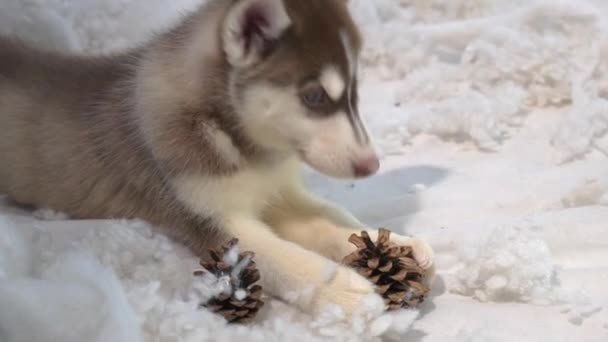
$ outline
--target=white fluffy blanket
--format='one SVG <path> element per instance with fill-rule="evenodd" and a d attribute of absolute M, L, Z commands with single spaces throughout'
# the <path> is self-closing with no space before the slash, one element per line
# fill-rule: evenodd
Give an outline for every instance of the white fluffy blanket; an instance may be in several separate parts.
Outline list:
<path fill-rule="evenodd" d="M 308 317 L 280 302 L 271 299 L 253 326 L 230 326 L 197 305 L 213 292 L 213 286 L 191 277 L 198 259 L 140 222 L 114 221 L 72 221 L 45 209 L 30 214 L 0 203 L 0 342 L 85 341 L 98 342 L 147 341 L 361 341 L 382 340 L 443 341 L 608 341 L 608 3 L 602 0 L 353 0 L 349 1 L 367 39 L 361 107 L 384 154 L 382 174 L 362 182 L 338 182 L 310 173 L 310 185 L 322 195 L 345 205 L 369 224 L 424 237 L 436 248 L 440 275 L 431 300 L 422 309 L 340 323 L 331 309 L 319 317 Z M 0 0 L 0 33 L 13 34 L 48 48 L 92 52 L 106 52 L 124 48 L 177 19 L 179 11 L 194 8 L 199 0 Z"/>

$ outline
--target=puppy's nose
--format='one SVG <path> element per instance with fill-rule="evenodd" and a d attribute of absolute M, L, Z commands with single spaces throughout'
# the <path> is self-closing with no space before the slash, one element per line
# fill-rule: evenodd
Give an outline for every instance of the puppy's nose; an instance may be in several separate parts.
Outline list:
<path fill-rule="evenodd" d="M 360 178 L 369 176 L 374 174 L 379 170 L 380 164 L 378 157 L 373 155 L 354 161 L 352 165 L 355 177 Z"/>

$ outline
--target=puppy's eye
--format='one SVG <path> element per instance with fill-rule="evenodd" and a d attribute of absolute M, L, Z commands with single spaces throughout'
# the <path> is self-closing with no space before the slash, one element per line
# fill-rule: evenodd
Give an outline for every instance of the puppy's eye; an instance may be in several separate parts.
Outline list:
<path fill-rule="evenodd" d="M 304 90 L 301 95 L 302 101 L 309 107 L 314 109 L 315 108 L 323 107 L 331 104 L 331 101 L 323 87 L 319 86 L 315 86 Z"/>

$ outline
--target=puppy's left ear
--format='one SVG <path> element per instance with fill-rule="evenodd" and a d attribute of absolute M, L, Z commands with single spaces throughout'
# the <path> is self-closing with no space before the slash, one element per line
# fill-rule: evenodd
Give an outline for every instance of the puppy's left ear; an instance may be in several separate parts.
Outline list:
<path fill-rule="evenodd" d="M 272 52 L 282 34 L 291 24 L 291 20 L 286 11 L 283 0 L 238 0 L 229 10 L 222 29 L 223 48 L 231 65 L 238 68 L 248 67 L 259 62 Z"/>

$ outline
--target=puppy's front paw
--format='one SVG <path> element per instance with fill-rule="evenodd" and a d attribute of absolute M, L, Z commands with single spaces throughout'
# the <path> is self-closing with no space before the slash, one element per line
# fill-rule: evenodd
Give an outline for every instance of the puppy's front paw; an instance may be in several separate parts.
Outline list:
<path fill-rule="evenodd" d="M 352 316 L 357 310 L 361 308 L 365 299 L 370 299 L 375 296 L 378 303 L 382 306 L 382 300 L 380 296 L 376 294 L 374 285 L 369 281 L 351 269 L 345 266 L 339 265 L 330 280 L 324 284 L 320 288 L 314 304 L 314 310 L 317 312 L 328 305 L 333 304 L 340 306 L 347 318 Z"/>
<path fill-rule="evenodd" d="M 390 236 L 390 241 L 400 246 L 406 246 L 412 248 L 412 251 L 414 258 L 420 267 L 426 271 L 425 283 L 430 286 L 431 285 L 435 275 L 434 252 L 431 246 L 424 240 L 417 238 L 403 236 L 392 232 Z M 370 238 L 375 241 L 378 236 L 378 231 L 369 232 Z"/>
<path fill-rule="evenodd" d="M 398 245 L 407 246 L 411 247 L 413 254 L 414 258 L 421 268 L 427 270 L 434 266 L 434 252 L 431 246 L 424 240 L 416 238 L 403 236 L 393 233 L 391 236 L 391 241 Z"/>

